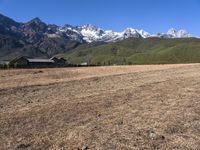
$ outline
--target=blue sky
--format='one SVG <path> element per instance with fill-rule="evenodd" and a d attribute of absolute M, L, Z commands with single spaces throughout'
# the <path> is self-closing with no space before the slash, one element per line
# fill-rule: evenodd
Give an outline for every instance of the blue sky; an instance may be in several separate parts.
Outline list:
<path fill-rule="evenodd" d="M 25 22 L 35 17 L 41 18 L 44 22 L 57 24 L 60 25 L 66 24 L 79 25 L 90 23 L 105 29 L 112 29 L 115 31 L 121 31 L 127 27 L 132 27 L 136 28 L 143 29 L 151 33 L 160 32 L 165 32 L 172 27 L 178 29 L 185 29 L 192 33 L 192 34 L 200 36 L 200 0 L 0 0 L 0 13 L 10 17 L 18 21 Z"/>

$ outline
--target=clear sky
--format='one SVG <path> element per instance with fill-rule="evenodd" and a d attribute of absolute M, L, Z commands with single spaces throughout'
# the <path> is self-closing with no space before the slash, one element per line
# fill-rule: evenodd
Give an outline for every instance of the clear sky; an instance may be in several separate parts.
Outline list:
<path fill-rule="evenodd" d="M 160 32 L 165 32 L 172 27 L 178 29 L 185 29 L 192 33 L 192 34 L 200 36 L 200 0 L 0 0 L 0 13 L 10 17 L 18 21 L 25 22 L 35 17 L 41 18 L 44 22 L 49 23 L 53 23 L 59 25 L 70 24 L 75 25 L 92 24 L 100 27 L 104 29 L 111 29 L 115 31 L 122 31 L 124 28 L 129 27 L 143 29 L 151 33 Z"/>

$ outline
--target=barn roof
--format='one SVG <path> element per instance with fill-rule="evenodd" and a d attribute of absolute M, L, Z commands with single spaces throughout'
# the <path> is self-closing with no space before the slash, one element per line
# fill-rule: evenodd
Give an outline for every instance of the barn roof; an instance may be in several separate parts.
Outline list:
<path fill-rule="evenodd" d="M 28 59 L 27 58 L 28 62 L 35 63 L 54 63 L 54 60 L 46 59 Z"/>

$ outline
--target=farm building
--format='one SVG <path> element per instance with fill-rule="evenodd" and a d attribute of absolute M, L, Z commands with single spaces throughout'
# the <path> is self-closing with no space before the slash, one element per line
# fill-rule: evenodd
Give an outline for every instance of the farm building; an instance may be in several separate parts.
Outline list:
<path fill-rule="evenodd" d="M 66 60 L 64 58 L 60 57 L 53 57 L 49 59 L 52 60 L 55 62 L 56 62 L 57 65 L 61 65 L 62 66 L 64 64 L 66 64 Z"/>
<path fill-rule="evenodd" d="M 62 60 L 61 58 L 57 58 L 55 57 L 51 59 L 31 59 L 21 56 L 23 57 L 16 58 L 9 62 L 9 65 L 13 67 L 20 68 L 37 68 L 52 67 L 60 67 L 65 66 L 65 61 L 62 57 Z"/>

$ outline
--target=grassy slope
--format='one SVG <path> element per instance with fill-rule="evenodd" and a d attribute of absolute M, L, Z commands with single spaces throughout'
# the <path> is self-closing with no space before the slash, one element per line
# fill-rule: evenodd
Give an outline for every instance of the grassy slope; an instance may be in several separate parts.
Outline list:
<path fill-rule="evenodd" d="M 195 38 L 187 39 L 160 39 L 156 38 L 144 39 L 135 39 L 131 38 L 126 40 L 115 43 L 112 43 L 94 46 L 88 45 L 84 45 L 79 47 L 64 54 L 64 56 L 69 62 L 74 63 L 89 62 L 92 64 L 106 65 L 115 64 L 148 64 L 171 63 L 191 63 L 200 62 L 200 39 L 193 39 Z"/>

